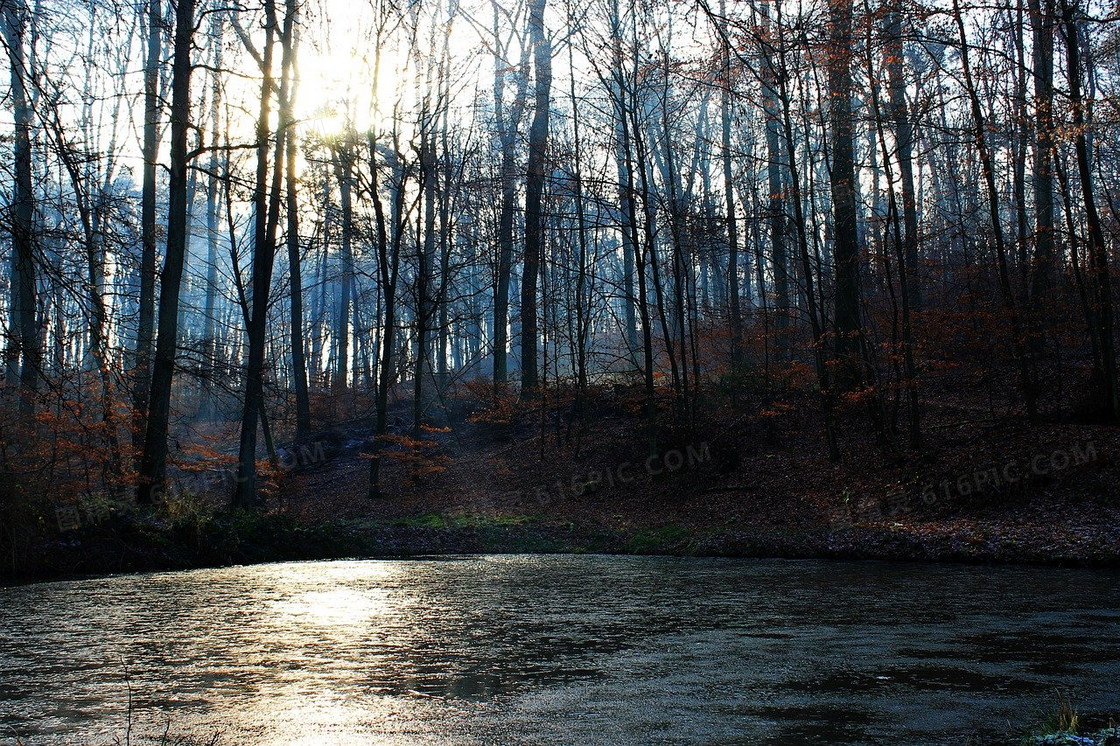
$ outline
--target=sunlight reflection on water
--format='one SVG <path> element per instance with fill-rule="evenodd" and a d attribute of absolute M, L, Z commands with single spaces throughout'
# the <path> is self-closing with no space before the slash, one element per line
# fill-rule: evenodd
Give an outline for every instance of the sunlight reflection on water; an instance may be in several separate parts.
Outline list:
<path fill-rule="evenodd" d="M 132 687 L 132 740 L 165 732 L 233 744 L 498 743 L 869 743 L 893 738 L 905 743 L 960 743 L 960 734 L 1022 721 L 1051 706 L 1055 685 L 1071 689 L 1082 712 L 1120 711 L 1113 682 L 1120 677 L 1120 593 L 1114 572 L 1049 569 L 630 557 L 498 557 L 295 563 L 60 582 L 0 589 L 0 737 L 21 736 L 25 743 L 112 743 L 127 731 Z"/>

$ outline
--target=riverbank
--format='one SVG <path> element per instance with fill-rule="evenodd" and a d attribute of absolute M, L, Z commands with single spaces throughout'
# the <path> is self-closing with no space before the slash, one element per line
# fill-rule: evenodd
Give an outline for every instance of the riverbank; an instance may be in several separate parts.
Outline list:
<path fill-rule="evenodd" d="M 368 499 L 368 442 L 361 427 L 331 431 L 285 454 L 286 461 L 271 475 L 261 511 L 228 513 L 220 479 L 183 479 L 160 506 L 146 510 L 124 503 L 77 507 L 59 514 L 59 531 L 45 527 L 11 575 L 29 577 L 184 568 L 281 560 L 481 553 L 603 553 L 1120 566 L 1119 435 L 1117 429 L 1075 422 L 1027 426 L 1013 419 L 961 417 L 961 412 L 941 412 L 922 449 L 899 453 L 873 447 L 874 435 L 854 427 L 843 436 L 844 458 L 830 462 L 809 407 L 774 402 L 691 427 L 661 426 L 651 453 L 648 433 L 623 397 L 601 393 L 582 423 L 526 414 L 499 419 L 477 408 L 448 428 L 433 428 L 418 439 L 397 437 L 383 455 L 383 497 Z"/>
<path fill-rule="evenodd" d="M 1100 567 L 1120 566 L 1117 551 L 1092 538 L 1080 540 L 1059 536 L 1061 531 L 1048 530 L 1036 543 L 1023 539 L 1024 526 L 1009 524 L 975 524 L 958 530 L 945 526 L 925 527 L 921 525 L 709 528 L 670 525 L 621 528 L 556 522 L 541 516 L 497 516 L 462 513 L 434 513 L 392 520 L 300 522 L 279 514 L 221 513 L 195 524 L 174 523 L 156 516 L 123 516 L 41 547 L 40 559 L 15 578 L 30 579 L 92 574 L 182 569 L 275 561 L 333 559 L 356 557 L 403 557 L 445 554 L 578 553 L 807 559 L 845 559 Z"/>

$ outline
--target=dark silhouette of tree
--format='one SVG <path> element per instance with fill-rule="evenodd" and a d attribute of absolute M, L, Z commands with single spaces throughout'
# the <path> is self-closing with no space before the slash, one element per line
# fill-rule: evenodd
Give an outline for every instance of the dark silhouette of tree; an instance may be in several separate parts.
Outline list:
<path fill-rule="evenodd" d="M 194 0 L 179 0 L 176 6 L 172 76 L 172 99 L 170 108 L 171 140 L 168 192 L 167 242 L 164 266 L 160 278 L 160 295 L 157 338 L 148 405 L 144 445 L 139 473 L 138 502 L 151 503 L 163 488 L 168 454 L 168 429 L 177 347 L 180 291 L 187 244 L 188 161 L 187 138 L 191 123 L 190 108 L 192 104 L 190 86 L 192 69 L 191 58 L 195 20 Z"/>

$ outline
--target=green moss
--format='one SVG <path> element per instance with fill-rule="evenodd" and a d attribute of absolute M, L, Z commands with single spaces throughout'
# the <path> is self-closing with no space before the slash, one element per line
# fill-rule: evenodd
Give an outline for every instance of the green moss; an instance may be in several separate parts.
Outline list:
<path fill-rule="evenodd" d="M 692 539 L 692 532 L 680 526 L 670 524 L 661 527 L 643 530 L 631 536 L 625 545 L 624 551 L 636 554 L 649 554 L 680 553 Z"/>
<path fill-rule="evenodd" d="M 422 515 L 396 519 L 388 523 L 388 525 L 434 529 L 449 529 L 482 528 L 523 525 L 533 520 L 528 515 L 498 515 L 471 513 L 428 513 Z"/>

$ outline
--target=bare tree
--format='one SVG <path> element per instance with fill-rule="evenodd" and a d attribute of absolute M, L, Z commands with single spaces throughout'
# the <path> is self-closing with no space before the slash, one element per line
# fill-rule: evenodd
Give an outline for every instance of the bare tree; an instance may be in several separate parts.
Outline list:
<path fill-rule="evenodd" d="M 41 357 L 36 319 L 36 294 L 35 199 L 33 185 L 31 147 L 32 114 L 28 91 L 29 73 L 24 47 L 28 18 L 28 9 L 24 0 L 4 0 L 0 7 L 0 20 L 11 74 L 12 110 L 15 127 L 12 155 L 13 165 L 13 188 L 9 211 L 10 230 L 12 239 L 10 321 L 6 357 L 6 375 L 9 382 L 18 381 L 21 388 L 21 408 L 26 415 L 34 409 L 34 394 L 40 374 Z"/>
<path fill-rule="evenodd" d="M 168 215 L 166 256 L 161 278 L 158 331 L 147 411 L 148 415 L 139 474 L 138 502 L 150 504 L 163 488 L 168 454 L 168 430 L 172 388 L 178 339 L 179 297 L 187 242 L 188 162 L 187 139 L 191 121 L 190 110 L 191 52 L 195 23 L 194 0 L 178 0 L 176 7 L 172 79 L 170 168 L 168 186 Z"/>
<path fill-rule="evenodd" d="M 529 149 L 526 181 L 524 263 L 521 287 L 521 382 L 523 395 L 532 394 L 539 384 L 537 352 L 538 333 L 537 318 L 537 289 L 544 242 L 544 224 L 542 218 L 542 197 L 545 185 L 545 164 L 548 142 L 550 106 L 552 49 L 544 27 L 545 0 L 530 0 L 529 13 L 529 41 L 533 51 L 534 73 L 534 112 L 529 134 Z"/>
<path fill-rule="evenodd" d="M 160 69 L 163 46 L 163 14 L 161 0 L 148 0 L 146 18 L 147 27 L 146 54 L 144 69 L 144 114 L 142 150 L 141 249 L 139 309 L 134 355 L 135 372 L 134 381 L 134 404 L 137 415 L 135 431 L 137 438 L 145 431 L 152 380 L 151 353 L 155 328 L 156 293 L 156 268 L 158 252 L 156 230 L 156 177 L 160 124 Z"/>

